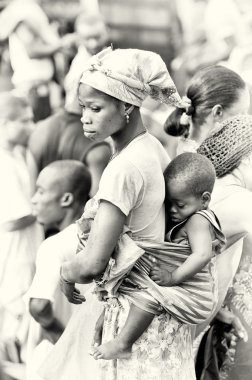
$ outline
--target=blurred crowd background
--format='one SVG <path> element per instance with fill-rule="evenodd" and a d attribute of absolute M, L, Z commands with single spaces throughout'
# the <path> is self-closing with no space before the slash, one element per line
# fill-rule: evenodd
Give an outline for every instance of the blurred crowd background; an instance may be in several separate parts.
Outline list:
<path fill-rule="evenodd" d="M 63 105 L 73 76 L 77 77 L 84 60 L 102 48 L 111 44 L 116 48 L 138 48 L 154 51 L 160 54 L 166 63 L 181 95 L 183 95 L 188 80 L 201 68 L 216 63 L 221 63 L 239 73 L 252 86 L 252 71 L 251 67 L 252 55 L 251 31 L 252 25 L 252 4 L 250 0 L 103 0 L 64 0 L 22 0 L 2 0 L 0 4 L 1 8 L 0 27 L 1 52 L 0 77 L 0 92 L 16 87 L 29 91 L 33 105 L 35 122 L 45 118 Z M 167 107 L 162 113 L 162 107 L 147 102 L 143 110 L 143 115 L 153 132 L 165 145 L 173 157 L 172 138 L 165 135 L 160 127 L 167 115 Z M 30 56 L 42 61 L 37 67 L 27 66 L 27 58 L 20 40 L 24 42 Z M 17 27 L 24 18 L 30 26 L 28 33 L 27 27 Z M 36 10 L 32 9 L 36 3 Z M 22 36 L 18 40 L 17 35 Z M 27 82 L 32 80 L 33 84 Z"/>

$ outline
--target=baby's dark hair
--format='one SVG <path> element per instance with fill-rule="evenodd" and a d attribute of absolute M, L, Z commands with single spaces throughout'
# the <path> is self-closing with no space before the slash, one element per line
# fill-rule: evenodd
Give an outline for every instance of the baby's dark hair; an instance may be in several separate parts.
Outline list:
<path fill-rule="evenodd" d="M 210 193 L 212 192 L 214 185 L 216 176 L 214 167 L 209 159 L 202 155 L 197 153 L 193 153 L 187 152 L 188 153 L 183 153 L 174 158 L 167 167 L 164 173 L 166 187 L 171 180 L 176 180 L 179 184 L 183 184 L 195 197 L 202 195 L 206 191 Z"/>

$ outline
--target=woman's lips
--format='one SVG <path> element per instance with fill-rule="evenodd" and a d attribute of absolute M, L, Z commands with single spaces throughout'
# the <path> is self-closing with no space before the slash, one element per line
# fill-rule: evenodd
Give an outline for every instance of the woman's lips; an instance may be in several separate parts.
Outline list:
<path fill-rule="evenodd" d="M 86 129 L 83 129 L 84 133 L 95 133 L 95 131 L 91 131 Z"/>

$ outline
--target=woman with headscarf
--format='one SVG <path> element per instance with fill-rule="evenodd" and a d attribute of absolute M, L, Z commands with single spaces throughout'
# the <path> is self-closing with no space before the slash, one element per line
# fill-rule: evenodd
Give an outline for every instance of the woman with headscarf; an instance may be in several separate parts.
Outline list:
<path fill-rule="evenodd" d="M 164 207 L 165 187 L 163 173 L 169 161 L 169 157 L 160 143 L 146 131 L 141 119 L 139 108 L 148 95 L 159 101 L 181 107 L 187 106 L 181 100 L 162 60 L 157 54 L 133 49 L 111 51 L 107 49 L 92 58 L 81 77 L 78 92 L 79 100 L 83 110 L 82 121 L 85 135 L 91 139 L 101 140 L 111 136 L 114 147 L 114 153 L 102 176 L 98 192 L 93 199 L 99 205 L 86 246 L 85 251 L 80 251 L 74 260 L 63 265 L 61 271 L 63 290 L 69 301 L 79 304 L 84 300 L 76 289 L 74 283 L 84 283 L 100 277 L 107 265 L 125 225 L 129 228 L 135 241 L 148 240 L 153 242 L 164 241 L 165 227 L 165 212 Z M 167 313 L 156 316 L 150 326 L 136 343 L 130 359 L 98 361 L 88 354 L 92 342 L 96 321 L 102 310 L 94 296 L 90 295 L 71 321 L 66 331 L 43 366 L 43 378 L 59 380 L 76 379 L 103 379 L 116 380 L 129 378 L 137 380 L 160 379 L 193 380 L 195 377 L 190 327 L 180 322 Z M 119 291 L 117 302 L 107 301 L 102 335 L 111 341 L 124 324 L 128 314 L 130 303 Z"/>

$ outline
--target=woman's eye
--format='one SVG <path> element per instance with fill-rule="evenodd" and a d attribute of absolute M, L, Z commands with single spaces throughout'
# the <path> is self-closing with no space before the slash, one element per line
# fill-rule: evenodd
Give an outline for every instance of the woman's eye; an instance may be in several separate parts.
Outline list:
<path fill-rule="evenodd" d="M 91 110 L 94 112 L 98 112 L 102 109 L 99 107 L 91 107 Z"/>

